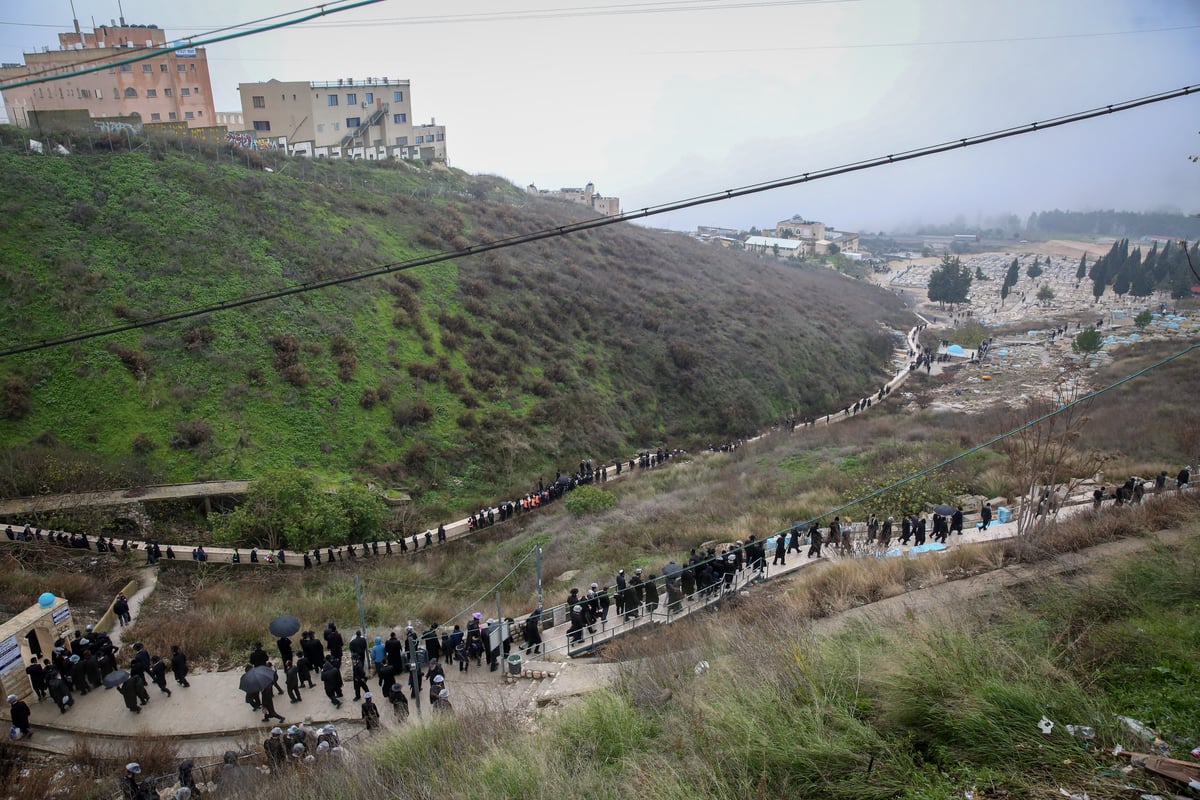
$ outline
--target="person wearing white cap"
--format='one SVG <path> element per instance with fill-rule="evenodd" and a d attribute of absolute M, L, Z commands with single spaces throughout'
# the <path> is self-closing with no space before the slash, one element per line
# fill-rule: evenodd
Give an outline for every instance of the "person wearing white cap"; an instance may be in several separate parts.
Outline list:
<path fill-rule="evenodd" d="M 570 624 L 567 632 L 568 638 L 568 644 L 575 644 L 583 642 L 583 631 L 586 624 L 586 619 L 582 605 L 577 604 L 571 607 L 570 614 Z"/>
<path fill-rule="evenodd" d="M 1190 474 L 1193 468 L 1190 464 L 1177 474 L 1176 481 L 1176 488 L 1180 491 L 1187 488 L 1190 482 Z"/>
<path fill-rule="evenodd" d="M 29 706 L 15 694 L 9 694 L 6 699 L 10 705 L 10 715 L 13 731 L 12 738 L 31 737 L 30 721 L 31 713 Z"/>
<path fill-rule="evenodd" d="M 615 584 L 614 597 L 617 616 L 624 616 L 626 609 L 626 592 L 627 586 L 625 572 L 622 568 L 616 575 Z"/>
<path fill-rule="evenodd" d="M 432 680 L 429 687 L 429 700 L 431 705 L 436 704 L 440 691 L 445 688 L 445 679 L 443 675 L 435 675 Z"/>
<path fill-rule="evenodd" d="M 283 731 L 277 726 L 271 729 L 270 736 L 264 743 L 264 749 L 269 768 L 272 773 L 278 773 L 286 763 L 288 754 L 282 739 Z"/>
<path fill-rule="evenodd" d="M 436 701 L 432 704 L 432 708 L 435 713 L 441 713 L 445 714 L 452 713 L 453 709 L 449 700 L 450 694 L 448 689 L 443 688 L 439 692 Z"/>
<path fill-rule="evenodd" d="M 141 766 L 136 762 L 129 762 L 125 768 L 125 773 L 120 782 L 122 794 L 125 800 L 141 800 L 144 796 L 142 789 L 137 777 L 141 772 Z"/>

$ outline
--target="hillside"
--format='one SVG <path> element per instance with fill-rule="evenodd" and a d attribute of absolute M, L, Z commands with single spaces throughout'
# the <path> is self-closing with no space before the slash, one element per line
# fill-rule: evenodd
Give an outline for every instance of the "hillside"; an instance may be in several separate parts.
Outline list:
<path fill-rule="evenodd" d="M 622 225 L 191 319 L 2 359 L 4 494 L 154 480 L 248 477 L 270 468 L 300 466 L 336 479 L 353 473 L 422 492 L 424 503 L 458 505 L 586 457 L 610 457 L 661 441 L 694 446 L 745 433 L 789 413 L 805 414 L 837 406 L 870 389 L 885 367 L 892 345 L 885 326 L 903 326 L 907 317 L 895 296 L 824 269 L 803 269 L 695 243 L 682 236 Z M 8 346 L 216 303 L 582 219 L 583 209 L 530 197 L 501 179 L 401 164 L 272 160 L 274 173 L 226 150 L 182 154 L 148 141 L 133 152 L 50 157 L 0 151 L 0 201 L 6 232 L 0 239 L 0 299 L 7 320 L 0 345 Z"/>

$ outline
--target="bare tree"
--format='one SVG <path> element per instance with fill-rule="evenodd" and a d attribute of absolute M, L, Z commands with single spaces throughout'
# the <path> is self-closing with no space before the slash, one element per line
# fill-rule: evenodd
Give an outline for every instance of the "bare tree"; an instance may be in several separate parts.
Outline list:
<path fill-rule="evenodd" d="M 1019 536 L 1033 537 L 1045 522 L 1057 516 L 1060 509 L 1083 481 L 1098 473 L 1106 459 L 1101 453 L 1080 448 L 1080 438 L 1088 420 L 1089 400 L 1079 401 L 1087 393 L 1081 369 L 1071 367 L 1066 370 L 1052 387 L 1050 394 L 1031 398 L 1021 410 L 1013 413 L 1013 427 L 1021 430 L 1003 441 L 1000 448 L 1007 457 L 1013 478 L 1021 493 L 1015 512 Z"/>

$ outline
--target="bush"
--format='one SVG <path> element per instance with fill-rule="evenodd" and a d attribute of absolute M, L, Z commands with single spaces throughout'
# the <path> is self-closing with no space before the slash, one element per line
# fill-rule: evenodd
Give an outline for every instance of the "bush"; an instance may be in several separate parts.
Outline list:
<path fill-rule="evenodd" d="M 151 452 L 157 448 L 157 443 L 147 434 L 143 432 L 138 434 L 132 441 L 131 448 L 134 453 L 140 455 L 145 455 Z"/>
<path fill-rule="evenodd" d="M 189 449 L 196 450 L 210 443 L 212 438 L 213 430 L 211 424 L 202 419 L 196 419 L 179 423 L 177 427 L 177 433 L 170 439 L 170 447 L 178 449 Z"/>
<path fill-rule="evenodd" d="M 3 388 L 3 397 L 2 404 L 4 417 L 15 420 L 22 419 L 31 412 L 31 399 L 28 385 L 25 380 L 19 377 L 14 376 L 5 380 Z"/>
<path fill-rule="evenodd" d="M 190 329 L 185 332 L 182 338 L 185 351 L 194 352 L 202 349 L 209 344 L 215 339 L 215 332 L 210 328 L 205 326 Z"/>
<path fill-rule="evenodd" d="M 576 516 L 597 513 L 616 506 L 616 496 L 609 491 L 593 486 L 581 486 L 568 493 L 564 505 L 568 512 Z"/>

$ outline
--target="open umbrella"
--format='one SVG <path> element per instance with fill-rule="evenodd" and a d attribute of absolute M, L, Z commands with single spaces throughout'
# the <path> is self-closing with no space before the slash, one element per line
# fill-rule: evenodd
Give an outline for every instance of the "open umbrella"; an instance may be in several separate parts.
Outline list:
<path fill-rule="evenodd" d="M 299 631 L 301 627 L 301 622 L 294 616 L 288 615 L 284 615 L 274 618 L 269 625 L 269 632 L 276 637 L 285 637 L 293 635 Z"/>
<path fill-rule="evenodd" d="M 934 506 L 933 513 L 945 516 L 950 516 L 954 514 L 957 509 L 955 507 L 947 504 L 941 504 Z"/>
<path fill-rule="evenodd" d="M 114 688 L 121 685 L 130 678 L 130 673 L 122 669 L 118 669 L 105 675 L 102 680 L 103 685 L 108 688 Z"/>
<path fill-rule="evenodd" d="M 239 689 L 244 692 L 249 693 L 261 692 L 272 684 L 275 679 L 275 673 L 272 668 L 265 666 L 256 666 L 243 674 L 239 683 Z"/>

